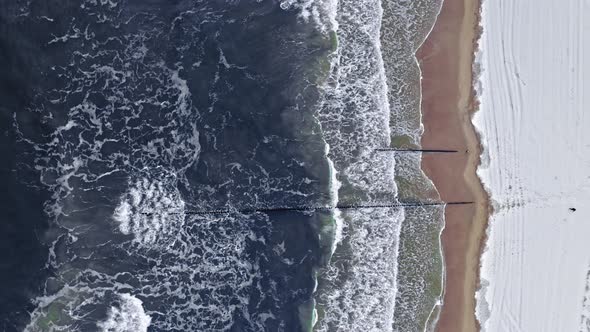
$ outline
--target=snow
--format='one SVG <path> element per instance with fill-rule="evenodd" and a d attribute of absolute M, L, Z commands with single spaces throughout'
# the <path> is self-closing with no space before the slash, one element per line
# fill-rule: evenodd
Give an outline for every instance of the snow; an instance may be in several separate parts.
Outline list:
<path fill-rule="evenodd" d="M 484 331 L 590 331 L 587 320 L 589 291 L 586 285 L 590 262 L 590 92 L 585 85 L 585 79 L 590 79 L 590 14 L 590 0 L 485 0 L 482 6 L 482 24 L 484 32 L 480 41 L 479 65 L 482 69 L 478 84 L 480 108 L 474 119 L 485 147 L 479 174 L 492 198 L 494 210 L 488 230 L 488 238 L 482 259 L 481 276 L 482 286 L 477 295 L 477 315 Z"/>

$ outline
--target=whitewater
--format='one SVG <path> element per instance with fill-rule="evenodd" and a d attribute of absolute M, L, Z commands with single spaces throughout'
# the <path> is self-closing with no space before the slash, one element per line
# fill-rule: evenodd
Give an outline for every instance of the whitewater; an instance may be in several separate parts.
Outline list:
<path fill-rule="evenodd" d="M 274 330 L 315 329 L 319 331 L 398 331 L 421 330 L 436 319 L 433 309 L 440 299 L 442 266 L 439 237 L 443 224 L 442 207 L 378 208 L 324 212 L 246 213 L 247 208 L 280 206 L 393 205 L 407 201 L 439 201 L 433 186 L 420 169 L 420 155 L 376 152 L 387 147 L 418 148 L 421 134 L 419 71 L 414 54 L 434 22 L 440 1 L 315 1 L 183 2 L 177 7 L 147 5 L 136 8 L 125 3 L 87 0 L 81 7 L 68 8 L 78 16 L 60 14 L 45 21 L 67 21 L 40 39 L 61 55 L 49 62 L 45 81 L 27 111 L 14 116 L 14 129 L 25 152 L 22 164 L 31 164 L 39 185 L 51 195 L 43 206 L 51 228 L 42 235 L 49 251 L 45 267 L 51 273 L 35 298 L 26 331 L 61 330 L 143 331 Z M 38 134 L 29 117 L 44 125 L 44 135 Z M 227 214 L 194 213 L 226 208 Z"/>
<path fill-rule="evenodd" d="M 476 68 L 480 75 L 477 84 L 481 106 L 473 121 L 480 132 L 484 149 L 481 166 L 478 172 L 491 196 L 493 210 L 481 264 L 481 287 L 477 294 L 477 315 L 483 331 L 590 331 L 589 298 L 590 252 L 588 248 L 590 209 L 590 126 L 588 85 L 585 81 L 590 75 L 590 1 L 520 1 L 483 1 L 481 25 L 483 29 Z"/>
<path fill-rule="evenodd" d="M 331 58 L 331 71 L 323 90 L 322 104 L 318 115 L 329 151 L 328 155 L 336 178 L 333 182 L 338 203 L 363 205 L 395 203 L 401 200 L 414 201 L 438 200 L 438 195 L 429 195 L 435 190 L 420 168 L 420 155 L 401 155 L 393 153 L 376 153 L 375 149 L 392 146 L 419 147 L 422 130 L 420 119 L 420 74 L 414 54 L 430 29 L 440 6 L 439 1 L 397 1 L 393 2 L 340 0 L 332 8 L 334 28 L 338 37 L 338 48 Z M 330 262 L 318 277 L 316 331 L 395 331 L 420 330 L 436 319 L 431 313 L 442 291 L 430 280 L 442 277 L 439 242 L 430 240 L 438 237 L 443 223 L 442 208 L 410 209 L 397 208 L 393 209 L 369 209 L 341 211 L 335 214 L 337 230 Z"/>

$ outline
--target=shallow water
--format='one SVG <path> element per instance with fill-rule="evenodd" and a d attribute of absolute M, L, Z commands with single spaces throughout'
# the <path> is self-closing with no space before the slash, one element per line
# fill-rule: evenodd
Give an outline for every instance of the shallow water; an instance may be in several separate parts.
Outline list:
<path fill-rule="evenodd" d="M 319 117 L 326 140 L 330 148 L 329 158 L 333 161 L 339 182 L 338 201 L 348 204 L 363 202 L 387 204 L 393 202 L 438 200 L 438 195 L 430 182 L 420 170 L 420 155 L 399 155 L 392 153 L 376 153 L 373 149 L 387 147 L 418 147 L 421 133 L 419 72 L 414 53 L 433 23 L 440 4 L 436 1 L 411 2 L 351 1 L 337 1 L 336 19 L 339 45 L 337 52 L 332 57 L 332 72 L 323 88 L 324 92 Z M 430 313 L 441 292 L 441 261 L 438 237 L 443 223 L 442 208 L 398 209 L 345 211 L 340 216 L 342 234 L 328 267 L 320 274 L 318 296 L 319 321 L 316 328 L 321 331 L 327 330 L 406 331 L 423 329 Z"/>

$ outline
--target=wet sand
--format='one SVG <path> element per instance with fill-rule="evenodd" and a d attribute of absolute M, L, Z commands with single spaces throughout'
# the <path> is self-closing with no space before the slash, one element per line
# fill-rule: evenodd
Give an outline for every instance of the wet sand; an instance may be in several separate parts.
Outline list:
<path fill-rule="evenodd" d="M 461 152 L 452 154 L 424 154 L 421 167 L 434 183 L 444 201 L 475 201 L 474 205 L 448 206 L 445 212 L 445 227 L 442 238 L 446 277 L 443 304 L 436 331 L 449 332 L 478 331 L 475 315 L 475 293 L 478 281 L 479 260 L 488 214 L 488 203 L 487 196 L 476 173 L 481 147 L 471 120 L 475 107 L 472 71 L 472 66 L 478 27 L 479 0 L 444 0 L 442 8 L 432 31 L 417 53 L 422 73 L 422 109 L 425 132 L 422 138 L 422 146 L 426 149 L 453 149 Z"/>

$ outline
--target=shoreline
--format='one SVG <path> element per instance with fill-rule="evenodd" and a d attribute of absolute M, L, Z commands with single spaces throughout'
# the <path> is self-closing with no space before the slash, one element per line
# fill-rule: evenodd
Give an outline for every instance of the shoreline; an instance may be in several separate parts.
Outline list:
<path fill-rule="evenodd" d="M 473 83 L 473 66 L 479 33 L 479 0 L 444 0 L 434 25 L 427 37 L 416 53 L 422 75 L 421 82 L 422 95 L 421 108 L 424 131 L 420 145 L 428 149 L 454 149 L 460 152 L 447 155 L 422 155 L 422 169 L 434 184 L 443 201 L 475 201 L 472 206 L 448 206 L 445 210 L 445 225 L 441 236 L 444 270 L 444 285 L 442 305 L 436 327 L 436 331 L 477 331 L 479 327 L 475 314 L 475 293 L 478 287 L 480 259 L 489 215 L 489 197 L 475 171 L 480 163 L 481 146 L 478 135 L 471 119 L 476 110 L 476 98 Z"/>

